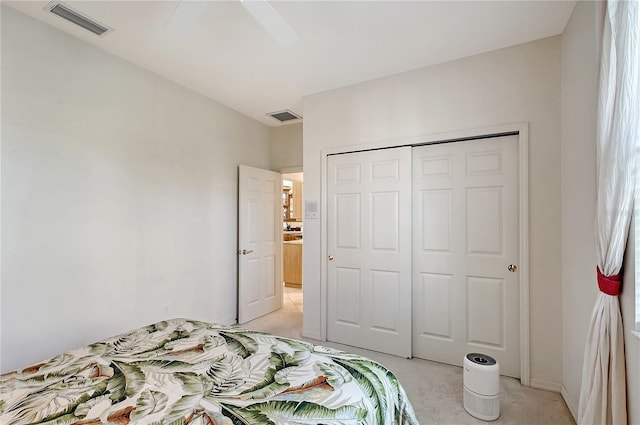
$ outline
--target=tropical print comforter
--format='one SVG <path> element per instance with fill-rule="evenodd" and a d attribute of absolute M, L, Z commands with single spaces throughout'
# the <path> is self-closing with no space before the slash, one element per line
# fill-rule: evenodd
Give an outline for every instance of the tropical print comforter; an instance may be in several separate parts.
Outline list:
<path fill-rule="evenodd" d="M 413 409 L 403 389 L 393 374 L 378 363 L 356 355 L 299 341 L 258 332 L 190 320 L 178 319 L 154 324 L 54 357 L 39 364 L 0 376 L 0 423 L 4 425 L 33 424 L 61 425 L 136 424 L 162 425 L 317 424 L 418 424 Z"/>

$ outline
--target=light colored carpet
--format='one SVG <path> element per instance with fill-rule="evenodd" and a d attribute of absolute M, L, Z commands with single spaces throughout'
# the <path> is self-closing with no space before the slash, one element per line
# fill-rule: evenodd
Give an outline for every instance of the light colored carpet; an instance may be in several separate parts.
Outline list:
<path fill-rule="evenodd" d="M 336 348 L 365 356 L 381 363 L 395 374 L 405 389 L 414 407 L 418 419 L 422 425 L 435 424 L 481 424 L 486 423 L 467 414 L 462 405 L 462 368 L 415 358 L 407 359 L 330 342 L 322 342 L 301 337 L 302 319 L 302 294 L 300 289 L 285 288 L 283 308 L 275 312 L 242 325 L 243 327 Z M 501 416 L 493 424 L 571 424 L 575 423 L 560 394 L 522 386 L 517 379 L 501 377 L 500 390 Z"/>

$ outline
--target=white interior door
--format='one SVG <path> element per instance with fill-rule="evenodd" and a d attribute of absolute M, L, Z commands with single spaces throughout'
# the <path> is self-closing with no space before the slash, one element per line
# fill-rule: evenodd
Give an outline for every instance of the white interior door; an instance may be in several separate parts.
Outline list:
<path fill-rule="evenodd" d="M 328 190 L 327 245 L 328 249 L 327 274 L 328 293 L 327 314 L 327 340 L 407 357 L 411 354 L 411 147 L 336 155 L 328 157 Z"/>
<path fill-rule="evenodd" d="M 518 136 L 507 136 L 488 139 L 415 147 L 413 153 L 413 354 L 418 357 L 461 366 L 465 353 L 482 352 L 495 358 L 500 365 L 501 374 L 520 377 L 519 282 L 517 270 L 509 271 L 509 264 L 517 265 L 519 255 L 518 216 Z"/>
<path fill-rule="evenodd" d="M 281 175 L 277 172 L 239 165 L 238 244 L 238 323 L 244 323 L 282 307 L 282 204 L 281 196 L 282 190 Z"/>

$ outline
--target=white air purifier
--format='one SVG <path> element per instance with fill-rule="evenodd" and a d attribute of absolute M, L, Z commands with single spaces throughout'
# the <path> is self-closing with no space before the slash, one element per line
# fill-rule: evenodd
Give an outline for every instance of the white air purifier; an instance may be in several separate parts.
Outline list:
<path fill-rule="evenodd" d="M 471 415 L 481 420 L 490 421 L 496 420 L 500 414 L 499 389 L 499 366 L 495 359 L 487 355 L 476 353 L 470 353 L 465 356 L 463 364 L 463 402 L 465 410 Z"/>

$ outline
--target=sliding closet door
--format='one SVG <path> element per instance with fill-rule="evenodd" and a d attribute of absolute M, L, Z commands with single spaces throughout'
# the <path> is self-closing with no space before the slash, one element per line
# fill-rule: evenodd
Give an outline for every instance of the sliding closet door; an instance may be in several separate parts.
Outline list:
<path fill-rule="evenodd" d="M 460 365 L 466 352 L 480 352 L 493 356 L 500 364 L 501 374 L 520 377 L 519 286 L 517 263 L 519 255 L 518 218 L 518 170 L 517 135 L 487 139 L 416 147 L 413 153 L 413 356 L 451 364 Z"/>
<path fill-rule="evenodd" d="M 411 147 L 336 155 L 328 157 L 327 281 L 328 285 L 327 340 L 406 357 L 411 357 Z"/>

